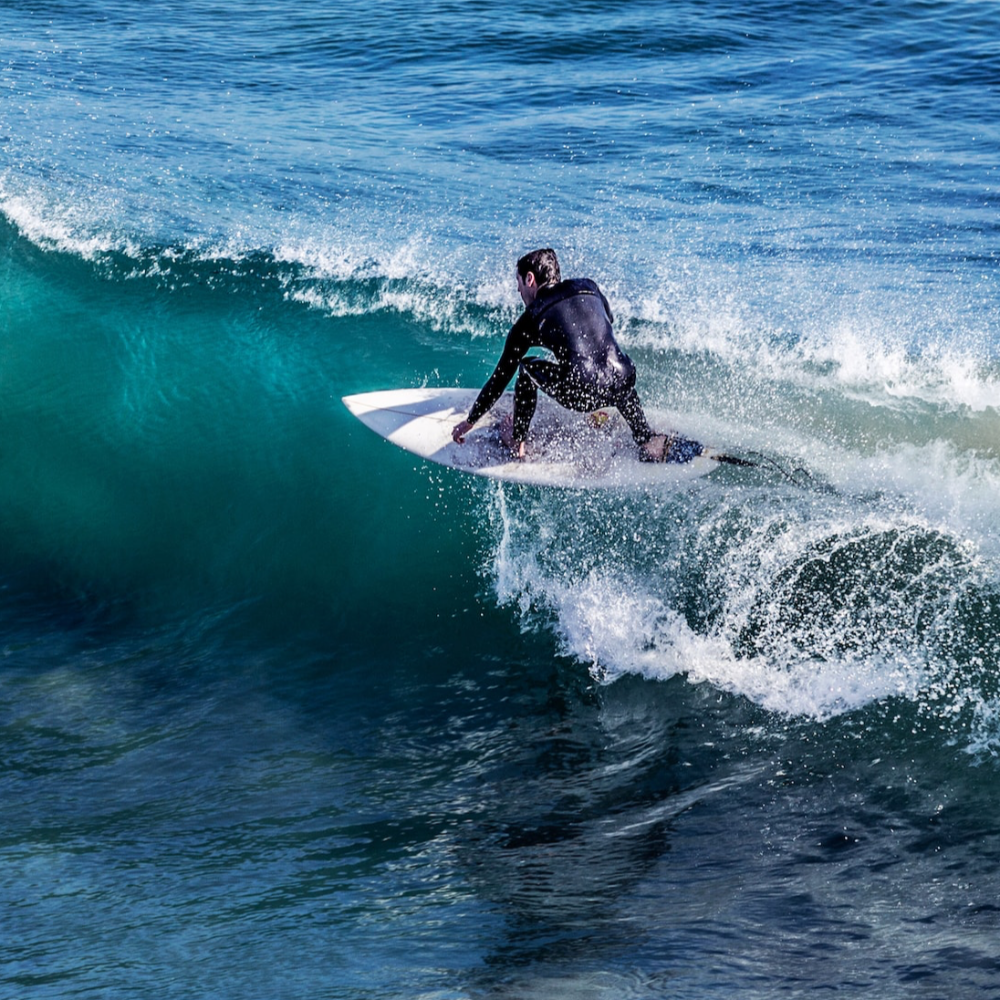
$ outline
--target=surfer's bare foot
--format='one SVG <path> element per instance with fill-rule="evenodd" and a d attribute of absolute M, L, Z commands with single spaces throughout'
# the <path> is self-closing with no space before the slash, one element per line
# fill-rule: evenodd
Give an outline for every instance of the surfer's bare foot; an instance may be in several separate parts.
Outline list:
<path fill-rule="evenodd" d="M 664 462 L 672 439 L 671 435 L 661 434 L 654 434 L 650 439 L 641 446 L 640 453 L 640 457 L 641 461 L 650 462 Z"/>

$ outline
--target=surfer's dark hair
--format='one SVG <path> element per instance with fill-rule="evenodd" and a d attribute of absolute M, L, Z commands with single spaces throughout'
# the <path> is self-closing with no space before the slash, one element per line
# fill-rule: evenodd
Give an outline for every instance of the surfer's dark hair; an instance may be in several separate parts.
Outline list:
<path fill-rule="evenodd" d="M 534 274 L 538 286 L 559 282 L 561 279 L 559 263 L 555 252 L 552 248 L 542 248 L 527 253 L 520 258 L 517 263 L 517 271 L 523 281 L 529 272 Z"/>

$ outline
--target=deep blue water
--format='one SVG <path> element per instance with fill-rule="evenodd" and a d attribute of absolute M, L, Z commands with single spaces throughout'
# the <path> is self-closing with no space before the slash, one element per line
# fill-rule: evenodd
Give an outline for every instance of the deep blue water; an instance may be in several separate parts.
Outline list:
<path fill-rule="evenodd" d="M 422 3 L 6 0 L 0 21 L 0 996 L 564 1000 L 796 996 L 983 997 L 1000 991 L 1000 681 L 1000 222 L 1000 11 L 988 2 L 584 2 L 566 8 L 476 0 Z M 482 384 L 518 311 L 514 260 L 541 244 L 557 248 L 566 274 L 594 277 L 609 296 L 651 414 L 716 446 L 767 456 L 764 469 L 721 469 L 681 491 L 589 494 L 500 486 L 420 463 L 355 423 L 339 401 L 347 393 L 400 386 Z"/>

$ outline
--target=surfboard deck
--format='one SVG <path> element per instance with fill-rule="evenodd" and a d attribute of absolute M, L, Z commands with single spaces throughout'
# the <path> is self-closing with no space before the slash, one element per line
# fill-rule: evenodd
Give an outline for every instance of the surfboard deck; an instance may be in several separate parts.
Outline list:
<path fill-rule="evenodd" d="M 709 451 L 682 464 L 641 462 L 625 420 L 612 408 L 602 412 L 608 419 L 595 421 L 589 415 L 566 410 L 540 393 L 523 460 L 514 460 L 500 439 L 499 425 L 502 418 L 512 412 L 513 395 L 507 392 L 459 445 L 452 440 L 452 428 L 466 416 L 478 394 L 478 389 L 450 388 L 415 388 L 378 391 L 346 396 L 342 399 L 348 410 L 370 429 L 398 446 L 427 460 L 472 474 L 517 483 L 585 489 L 645 487 L 677 487 L 708 473 L 717 466 Z"/>

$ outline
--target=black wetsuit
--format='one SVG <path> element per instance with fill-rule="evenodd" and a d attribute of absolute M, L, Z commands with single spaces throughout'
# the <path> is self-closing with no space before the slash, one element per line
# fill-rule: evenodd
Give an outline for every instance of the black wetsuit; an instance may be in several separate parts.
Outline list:
<path fill-rule="evenodd" d="M 575 279 L 540 287 L 536 297 L 509 332 L 500 360 L 469 412 L 468 419 L 474 424 L 495 404 L 517 371 L 514 402 L 513 440 L 524 441 L 537 403 L 537 391 L 539 387 L 564 407 L 583 412 L 609 406 L 617 408 L 625 418 L 637 443 L 644 444 L 654 435 L 644 416 L 635 388 L 636 370 L 630 358 L 619 348 L 612 331 L 613 318 L 609 304 L 597 285 L 589 279 Z M 543 347 L 555 354 L 555 360 L 525 356 L 531 347 Z"/>

